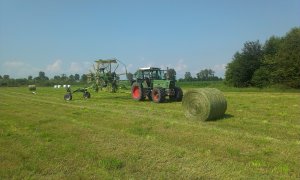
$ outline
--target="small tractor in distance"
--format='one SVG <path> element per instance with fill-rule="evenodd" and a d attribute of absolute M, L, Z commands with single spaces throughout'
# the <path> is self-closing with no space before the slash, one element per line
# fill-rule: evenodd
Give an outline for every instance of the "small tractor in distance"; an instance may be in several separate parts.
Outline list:
<path fill-rule="evenodd" d="M 183 93 L 181 88 L 176 86 L 175 84 L 175 80 L 172 80 L 167 74 L 167 70 L 162 70 L 159 68 L 153 67 L 150 67 L 146 68 L 140 68 L 134 75 L 134 79 L 131 83 L 131 94 L 133 99 L 138 101 L 142 101 L 143 100 L 147 97 L 154 102 L 159 103 L 163 102 L 166 100 L 166 96 L 168 96 L 170 101 L 182 101 Z"/>

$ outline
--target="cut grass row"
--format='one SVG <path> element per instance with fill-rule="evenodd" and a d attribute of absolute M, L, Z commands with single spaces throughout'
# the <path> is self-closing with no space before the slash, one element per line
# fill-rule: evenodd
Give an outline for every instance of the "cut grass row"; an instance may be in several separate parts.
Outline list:
<path fill-rule="evenodd" d="M 300 164 L 300 126 L 299 117 L 300 95 L 293 93 L 241 93 L 231 92 L 225 93 L 229 105 L 225 119 L 204 123 L 189 120 L 184 117 L 181 107 L 181 103 L 170 103 L 156 104 L 148 101 L 138 102 L 131 100 L 129 92 L 113 94 L 102 92 L 98 94 L 93 93 L 91 99 L 84 101 L 79 93 L 72 102 L 64 102 L 63 97 L 64 91 L 47 88 L 39 88 L 37 95 L 32 95 L 24 88 L 0 88 L 3 95 L 0 105 L 1 118 L 0 123 L 0 177 L 5 178 L 39 178 L 43 177 L 52 178 L 77 177 L 88 178 L 215 178 L 277 178 L 300 178 L 299 170 Z"/>

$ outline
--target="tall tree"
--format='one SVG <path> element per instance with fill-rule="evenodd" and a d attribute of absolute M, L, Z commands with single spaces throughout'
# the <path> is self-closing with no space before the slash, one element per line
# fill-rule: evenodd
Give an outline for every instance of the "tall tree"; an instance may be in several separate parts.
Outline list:
<path fill-rule="evenodd" d="M 245 87 L 251 85 L 251 81 L 254 73 L 260 66 L 263 52 L 261 44 L 257 41 L 253 41 L 251 42 L 247 42 L 245 43 L 241 53 L 237 52 L 234 56 L 231 62 L 227 65 L 225 75 L 226 82 L 230 85 L 232 85 L 238 87 Z"/>
<path fill-rule="evenodd" d="M 190 72 L 185 72 L 184 79 L 186 81 L 192 81 L 193 79 L 193 78 Z"/>
<path fill-rule="evenodd" d="M 290 87 L 296 88 L 300 88 L 300 28 L 294 28 L 283 37 L 276 37 L 272 36 L 271 38 L 267 40 L 264 46 L 263 51 L 264 53 L 261 65 L 259 69 L 255 71 L 252 81 L 255 86 L 262 87 L 267 86 L 271 84 L 283 84 Z"/>
<path fill-rule="evenodd" d="M 197 79 L 199 80 L 206 81 L 210 80 L 214 80 L 214 76 L 215 78 L 214 74 L 215 72 L 213 70 L 209 69 L 203 69 L 205 70 L 201 70 L 199 73 L 195 74 L 197 75 Z"/>
<path fill-rule="evenodd" d="M 75 80 L 75 76 L 74 75 L 70 75 L 68 79 L 68 81 L 69 83 L 73 83 Z"/>
<path fill-rule="evenodd" d="M 53 79 L 57 81 L 58 81 L 62 78 L 58 75 L 55 75 Z"/>
<path fill-rule="evenodd" d="M 33 78 L 30 74 L 27 79 L 30 81 L 34 80 L 33 79 Z"/>
<path fill-rule="evenodd" d="M 254 73 L 252 79 L 252 84 L 255 86 L 260 87 L 264 87 L 269 85 L 274 82 L 275 77 L 274 73 L 277 67 L 277 63 L 275 61 L 274 57 L 277 55 L 280 48 L 282 42 L 282 38 L 271 36 L 265 43 L 263 47 L 263 55 L 261 64 L 259 68 Z"/>
<path fill-rule="evenodd" d="M 81 82 L 82 82 L 86 83 L 87 81 L 87 75 L 86 74 L 82 74 L 81 76 L 81 80 L 80 78 Z"/>
<path fill-rule="evenodd" d="M 62 83 L 66 83 L 68 79 L 67 75 L 66 74 L 62 74 L 61 77 L 61 81 Z"/>
<path fill-rule="evenodd" d="M 41 71 L 40 70 L 38 77 L 34 78 L 37 80 L 41 83 L 43 83 L 48 80 L 50 79 L 45 75 L 45 72 Z"/>
<path fill-rule="evenodd" d="M 41 71 L 40 70 L 38 77 L 41 79 L 45 79 L 46 75 L 45 77 L 45 72 Z"/>
<path fill-rule="evenodd" d="M 288 86 L 296 88 L 300 88 L 300 28 L 293 28 L 283 39 L 279 50 L 277 55 L 274 57 L 277 67 L 274 73 L 275 80 L 277 83 L 284 84 Z"/>
<path fill-rule="evenodd" d="M 75 74 L 75 76 L 74 77 L 76 81 L 79 81 L 80 79 L 80 75 L 79 74 Z"/>

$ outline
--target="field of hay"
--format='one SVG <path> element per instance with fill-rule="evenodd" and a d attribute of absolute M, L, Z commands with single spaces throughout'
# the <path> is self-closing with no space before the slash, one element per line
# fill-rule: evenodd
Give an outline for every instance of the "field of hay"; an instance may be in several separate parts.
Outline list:
<path fill-rule="evenodd" d="M 87 100 L 83 99 L 81 94 L 75 94 L 71 102 L 64 102 L 63 97 L 65 90 L 49 88 L 37 88 L 37 94 L 31 94 L 25 86 L 17 88 L 0 88 L 0 179 L 43 178 L 60 179 L 64 178 L 125 179 L 194 179 L 198 178 L 221 179 L 228 178 L 235 179 L 248 178 L 255 179 L 300 178 L 300 93 L 290 92 L 224 92 L 228 105 L 225 118 L 215 121 L 204 122 L 187 119 L 184 115 L 180 102 L 156 104 L 148 101 L 136 102 L 131 99 L 129 90 L 114 94 L 105 92 L 91 93 L 92 98 Z"/>

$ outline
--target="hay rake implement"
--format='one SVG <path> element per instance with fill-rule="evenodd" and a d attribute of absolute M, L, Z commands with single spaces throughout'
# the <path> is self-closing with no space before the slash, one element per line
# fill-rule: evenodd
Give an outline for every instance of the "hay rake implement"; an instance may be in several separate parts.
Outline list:
<path fill-rule="evenodd" d="M 72 98 L 72 94 L 75 93 L 79 92 L 83 93 L 83 99 L 87 99 L 91 97 L 91 95 L 88 91 L 88 89 L 92 89 L 96 92 L 103 89 L 103 88 L 107 88 L 108 91 L 113 92 L 117 92 L 119 85 L 120 76 L 123 75 L 127 75 L 127 72 L 126 65 L 119 60 L 115 59 L 108 59 L 104 60 L 102 59 L 96 60 L 92 70 L 90 70 L 90 73 L 86 74 L 87 76 L 87 83 L 89 87 L 87 88 L 79 88 L 74 91 L 73 91 L 68 87 L 66 88 L 67 92 L 68 93 L 64 95 L 64 99 L 68 101 L 73 99 Z M 125 73 L 117 73 L 117 70 L 120 64 L 124 66 Z"/>
<path fill-rule="evenodd" d="M 88 88 L 79 88 L 73 91 L 72 91 L 70 87 L 69 87 L 65 89 L 67 90 L 67 94 L 64 95 L 64 99 L 67 101 L 68 101 L 72 100 L 73 96 L 74 93 L 78 93 L 79 92 L 83 93 L 83 97 L 84 99 L 88 99 L 92 96 L 91 95 L 88 91 Z"/>

